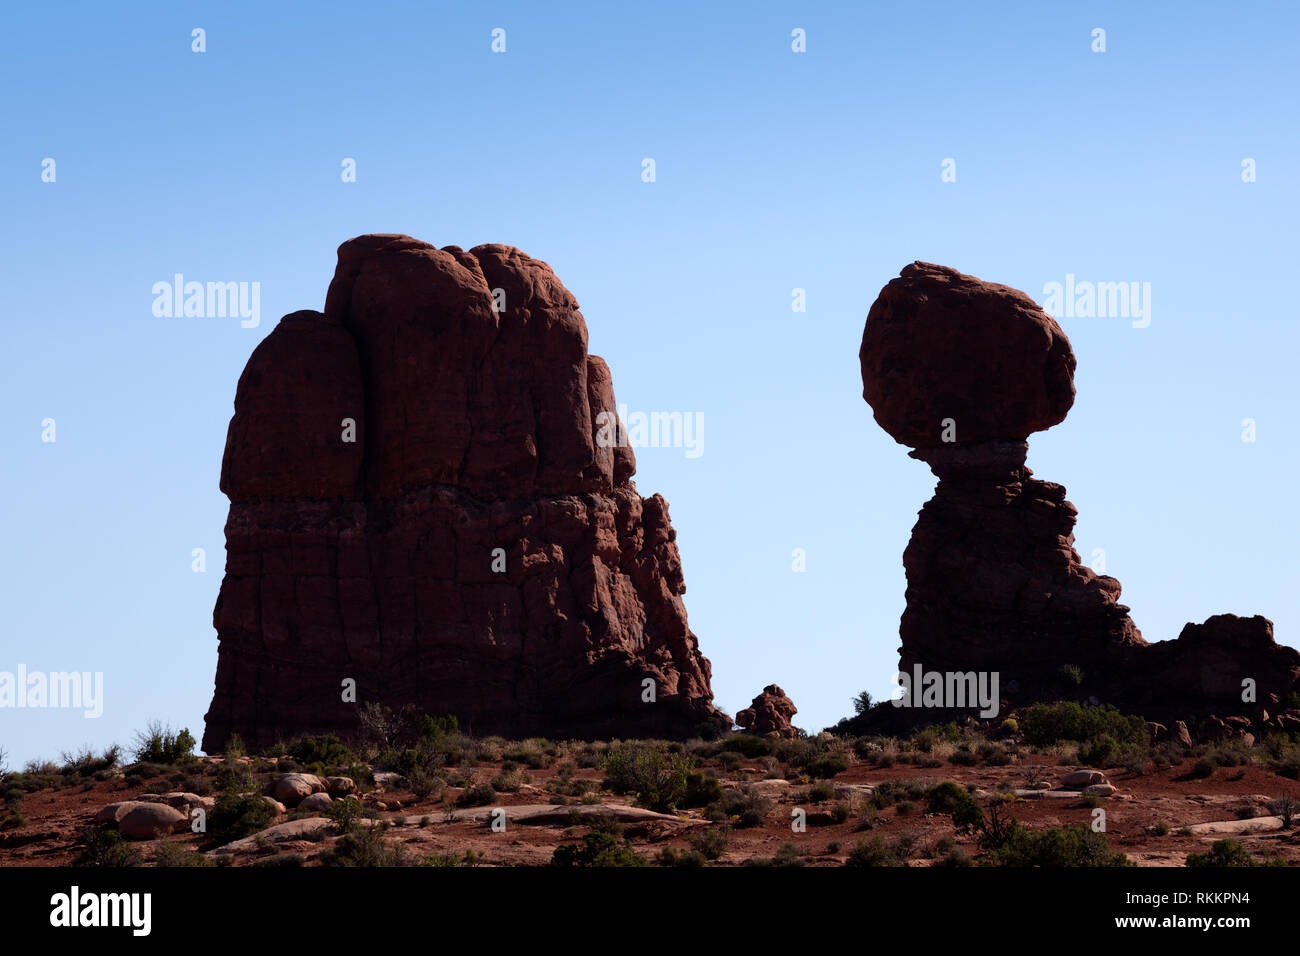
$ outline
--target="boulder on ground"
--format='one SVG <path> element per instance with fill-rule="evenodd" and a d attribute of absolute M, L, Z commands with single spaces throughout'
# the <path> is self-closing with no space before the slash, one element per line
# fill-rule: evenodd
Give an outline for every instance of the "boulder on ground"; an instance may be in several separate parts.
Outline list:
<path fill-rule="evenodd" d="M 157 803 L 138 803 L 118 821 L 118 830 L 125 837 L 132 839 L 153 839 L 174 832 L 188 821 L 187 815 L 176 809 L 165 804 Z"/>

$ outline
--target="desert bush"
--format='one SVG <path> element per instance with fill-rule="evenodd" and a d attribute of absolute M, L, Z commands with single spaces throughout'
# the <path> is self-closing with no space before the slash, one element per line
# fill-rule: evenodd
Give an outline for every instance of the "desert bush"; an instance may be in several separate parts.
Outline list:
<path fill-rule="evenodd" d="M 702 867 L 707 863 L 703 854 L 694 850 L 684 851 L 675 849 L 671 847 L 665 847 L 660 852 L 656 860 L 661 866 L 672 867 Z"/>
<path fill-rule="evenodd" d="M 844 757 L 833 754 L 825 754 L 815 758 L 806 765 L 807 774 L 813 778 L 826 779 L 832 778 L 848 769 L 848 762 Z"/>
<path fill-rule="evenodd" d="M 685 808 L 702 807 L 721 799 L 723 792 L 722 784 L 715 776 L 697 771 L 693 771 L 687 774 L 686 785 L 686 793 L 681 805 Z M 575 786 L 588 783 L 587 781 L 575 781 Z"/>
<path fill-rule="evenodd" d="M 445 738 L 455 735 L 459 732 L 459 726 L 458 719 L 452 715 L 447 715 L 436 717 L 426 714 L 419 719 L 418 734 L 421 740 L 432 742 L 437 742 Z"/>
<path fill-rule="evenodd" d="M 516 793 L 528 780 L 527 776 L 516 769 L 510 769 L 496 775 L 491 781 L 491 786 L 496 792 Z"/>
<path fill-rule="evenodd" d="M 1118 744 L 1130 742 L 1144 747 L 1148 739 L 1144 718 L 1134 715 L 1123 715 L 1111 705 L 1096 706 L 1084 705 L 1073 702 L 1034 704 L 1019 718 L 1023 737 L 1030 746 L 1043 747 L 1062 742 L 1086 742 L 1098 737 L 1109 736 Z"/>
<path fill-rule="evenodd" d="M 1300 804 L 1289 792 L 1276 798 L 1270 802 L 1269 807 L 1271 813 L 1280 817 L 1282 829 L 1287 830 L 1292 828 L 1297 809 L 1300 809 Z"/>
<path fill-rule="evenodd" d="M 737 733 L 724 738 L 718 742 L 720 746 L 720 751 L 734 752 L 748 759 L 752 759 L 773 754 L 774 750 L 772 743 L 765 738 L 743 733 Z"/>
<path fill-rule="evenodd" d="M 902 861 L 892 847 L 881 836 L 877 835 L 868 840 L 860 840 L 849 854 L 844 865 L 848 867 L 889 867 L 902 865 Z"/>
<path fill-rule="evenodd" d="M 1113 766 L 1120 752 L 1120 746 L 1117 740 L 1110 734 L 1102 734 L 1079 746 L 1079 761 L 1086 766 L 1105 768 Z"/>
<path fill-rule="evenodd" d="M 436 793 L 440 793 L 443 785 L 442 779 L 429 770 L 423 767 L 419 767 L 411 770 L 406 776 L 407 783 L 417 800 L 422 801 Z"/>
<path fill-rule="evenodd" d="M 666 813 L 683 804 L 687 796 L 688 776 L 694 765 L 694 758 L 683 752 L 671 752 L 660 742 L 629 742 L 612 746 L 604 761 L 605 787 L 617 793 L 634 793 L 640 806 Z"/>
<path fill-rule="evenodd" d="M 1240 842 L 1232 839 L 1217 840 L 1208 852 L 1189 854 L 1186 859 L 1186 867 L 1218 868 L 1251 867 L 1257 865 L 1250 854 Z"/>
<path fill-rule="evenodd" d="M 818 804 L 834 798 L 835 794 L 835 786 L 827 781 L 820 781 L 812 785 L 806 795 L 806 800 L 814 804 Z"/>
<path fill-rule="evenodd" d="M 712 826 L 700 830 L 690 836 L 688 841 L 692 849 L 710 861 L 718 859 L 725 851 L 728 845 L 730 833 L 727 826 Z"/>
<path fill-rule="evenodd" d="M 648 861 L 633 850 L 630 840 L 622 839 L 622 827 L 612 821 L 594 821 L 589 832 L 584 835 L 582 845 L 562 844 L 554 850 L 550 866 L 556 867 L 639 867 L 648 865 Z"/>
<path fill-rule="evenodd" d="M 336 832 L 342 835 L 346 835 L 354 830 L 365 813 L 364 806 L 360 800 L 353 796 L 348 796 L 331 803 L 326 814 L 333 824 Z"/>
<path fill-rule="evenodd" d="M 164 868 L 195 867 L 211 867 L 216 865 L 201 853 L 195 851 L 176 843 L 161 840 L 157 842 L 154 854 L 154 866 Z"/>
<path fill-rule="evenodd" d="M 175 733 L 170 727 L 157 720 L 149 721 L 145 730 L 136 732 L 134 755 L 137 762 L 170 765 L 194 760 L 193 750 L 197 743 L 187 728 Z"/>
<path fill-rule="evenodd" d="M 310 772 L 329 774 L 354 762 L 356 758 L 349 747 L 332 734 L 315 736 L 303 736 L 287 746 L 287 754 Z"/>
<path fill-rule="evenodd" d="M 463 807 L 473 807 L 490 805 L 497 799 L 497 792 L 490 783 L 467 787 L 456 800 L 457 805 Z"/>
<path fill-rule="evenodd" d="M 966 789 L 953 781 L 945 781 L 931 788 L 926 795 L 927 805 L 927 812 L 950 814 L 958 831 L 970 830 L 979 826 L 982 821 L 982 813 L 978 800 Z"/>
<path fill-rule="evenodd" d="M 968 747 L 965 743 L 957 747 L 948 757 L 948 761 L 952 764 L 958 766 L 974 766 L 979 762 L 979 758 L 977 754 Z"/>
<path fill-rule="evenodd" d="M 724 791 L 720 799 L 708 805 L 704 811 L 704 816 L 715 822 L 729 821 L 742 828 L 759 825 L 770 811 L 773 802 L 749 786 Z"/>
<path fill-rule="evenodd" d="M 229 789 L 220 795 L 208 816 L 208 832 L 213 839 L 222 843 L 246 837 L 265 829 L 277 816 L 273 806 L 259 794 L 250 790 Z"/>
<path fill-rule="evenodd" d="M 61 753 L 62 765 L 59 772 L 66 776 L 84 777 L 117 767 L 120 761 L 121 746 L 113 744 L 97 755 L 88 747 L 83 747 L 76 755 L 65 752 Z"/>
<path fill-rule="evenodd" d="M 977 752 L 980 758 L 989 766 L 1006 766 L 1013 762 L 1015 757 L 1011 750 L 999 743 L 985 742 L 978 746 Z"/>
<path fill-rule="evenodd" d="M 80 839 L 83 848 L 73 862 L 73 866 L 112 868 L 136 866 L 140 864 L 140 855 L 137 849 L 125 841 L 116 831 L 101 827 L 92 827 L 83 830 Z"/>
<path fill-rule="evenodd" d="M 929 789 L 926 784 L 918 780 L 891 780 L 883 781 L 875 787 L 870 799 L 871 804 L 877 809 L 884 809 L 896 803 L 904 801 L 917 801 L 923 799 Z"/>
<path fill-rule="evenodd" d="M 331 850 L 320 856 L 323 865 L 337 867 L 396 867 L 405 865 L 404 852 L 400 843 L 394 843 L 390 848 L 383 835 L 388 826 L 382 823 L 357 829 L 340 837 Z"/>
<path fill-rule="evenodd" d="M 1024 828 L 1016 820 L 1010 819 L 1002 844 L 989 852 L 984 862 L 991 866 L 1060 868 L 1065 867 L 1120 867 L 1133 865 L 1123 853 L 1110 851 L 1105 835 L 1082 826 L 1063 826 L 1032 830 Z"/>
<path fill-rule="evenodd" d="M 550 757 L 542 750 L 525 742 L 515 745 L 503 751 L 502 757 L 508 761 L 525 765 L 531 769 L 543 769 L 548 766 L 551 761 Z"/>

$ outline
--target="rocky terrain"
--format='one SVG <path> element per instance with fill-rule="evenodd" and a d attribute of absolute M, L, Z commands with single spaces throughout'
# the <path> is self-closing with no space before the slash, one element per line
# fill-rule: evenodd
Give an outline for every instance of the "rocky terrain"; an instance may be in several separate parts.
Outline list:
<path fill-rule="evenodd" d="M 1058 699 L 1096 699 L 1171 725 L 1214 715 L 1230 733 L 1258 737 L 1290 727 L 1282 711 L 1300 705 L 1300 652 L 1275 643 L 1270 620 L 1224 614 L 1187 626 L 1177 640 L 1147 643 L 1120 600 L 1120 581 L 1084 566 L 1073 546 L 1077 512 L 1061 484 L 1037 479 L 1026 465 L 1028 435 L 1063 422 L 1075 398 L 1075 356 L 1061 327 L 1024 293 L 933 264 L 916 262 L 887 284 L 869 311 L 860 351 L 863 394 L 880 425 L 939 478 L 934 496 L 922 509 L 904 554 L 908 601 L 900 624 L 900 670 L 998 673 L 1001 697 L 1012 704 Z M 933 715 L 895 712 L 893 720 L 932 721 Z"/>
<path fill-rule="evenodd" d="M 405 236 L 371 234 L 343 243 L 323 311 L 286 315 L 252 354 L 237 387 L 221 473 L 221 489 L 232 500 L 226 528 L 227 567 L 214 614 L 220 656 L 202 747 L 220 753 L 233 732 L 255 747 L 302 733 L 350 730 L 365 702 L 457 715 L 468 730 L 511 735 L 684 737 L 731 724 L 712 704 L 710 667 L 686 621 L 682 567 L 665 499 L 636 492 L 634 455 L 621 434 L 609 368 L 587 352 L 587 329 L 577 303 L 546 264 L 505 245 L 439 248 Z"/>
<path fill-rule="evenodd" d="M 402 746 L 377 742 L 353 750 L 328 737 L 307 738 L 257 756 L 193 757 L 182 746 L 121 767 L 113 755 L 81 755 L 68 763 L 34 764 L 0 779 L 6 808 L 0 819 L 0 866 L 914 866 L 1280 865 L 1300 862 L 1300 831 L 1293 827 L 1300 747 L 1280 735 L 1255 744 L 1153 742 L 1142 722 L 1102 711 L 1066 708 L 1031 711 L 996 725 L 932 727 L 909 737 L 762 737 L 740 734 L 713 741 L 575 742 L 468 737 L 438 726 Z M 1032 743 L 1069 729 L 1081 714 L 1113 739 Z"/>

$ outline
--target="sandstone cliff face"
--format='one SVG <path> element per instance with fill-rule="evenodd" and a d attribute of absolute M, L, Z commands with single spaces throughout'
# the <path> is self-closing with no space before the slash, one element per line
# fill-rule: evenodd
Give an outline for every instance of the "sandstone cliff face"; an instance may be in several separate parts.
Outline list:
<path fill-rule="evenodd" d="M 255 746 L 309 732 L 351 733 L 367 700 L 455 716 L 473 732 L 564 737 L 683 736 L 730 723 L 711 703 L 710 667 L 687 623 L 681 562 L 663 497 L 642 498 L 635 489 L 633 451 L 606 440 L 616 435 L 612 380 L 603 360 L 587 354 L 586 325 L 575 301 L 546 264 L 504 245 L 441 249 L 405 236 L 364 236 L 343 244 L 324 311 L 287 315 L 254 352 L 238 384 L 220 484 L 230 500 L 226 573 L 213 617 L 220 641 L 217 677 L 203 747 L 218 750 L 233 731 Z M 343 701 L 343 681 L 356 681 L 357 703 Z"/>
<path fill-rule="evenodd" d="M 1064 486 L 1034 478 L 1025 465 L 1028 435 L 1062 421 L 1073 403 L 1075 358 L 1062 329 L 1025 294 L 939 266 L 917 262 L 887 284 L 869 312 L 860 353 L 864 393 L 878 423 L 928 465 L 939 480 L 933 498 L 923 507 L 904 555 L 907 605 L 901 620 L 900 669 L 911 675 L 916 664 L 928 671 L 998 673 L 1002 699 L 1013 705 L 1043 699 L 1094 697 L 1159 719 L 1254 710 L 1242 701 L 1242 680 L 1254 680 L 1264 717 L 1271 720 L 1296 689 L 1300 673 L 1300 652 L 1275 644 L 1267 619 L 1218 615 L 1202 625 L 1188 625 L 1178 640 L 1147 644 L 1120 602 L 1120 582 L 1084 566 L 1073 546 L 1077 510 L 1065 498 Z"/>

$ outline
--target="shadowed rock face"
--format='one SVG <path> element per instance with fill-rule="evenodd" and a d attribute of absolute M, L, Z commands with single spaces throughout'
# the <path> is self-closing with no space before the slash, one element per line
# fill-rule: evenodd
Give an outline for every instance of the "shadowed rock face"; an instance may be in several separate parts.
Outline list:
<path fill-rule="evenodd" d="M 359 706 L 370 701 L 456 716 L 475 733 L 588 737 L 661 735 L 680 738 L 730 721 L 711 704 L 710 668 L 687 624 L 681 565 L 664 498 L 638 496 L 632 450 L 607 440 L 618 435 L 612 380 L 603 360 L 587 354 L 587 328 L 576 302 L 545 264 L 504 245 L 441 249 L 408 237 L 371 235 L 344 243 L 324 311 L 287 315 L 255 350 L 239 380 L 222 468 L 221 487 L 230 499 L 226 573 L 213 617 L 220 641 L 216 687 L 202 746 L 219 750 L 233 731 L 255 746 L 307 732 L 353 732 Z M 346 679 L 356 680 L 357 704 L 342 701 Z"/>
<path fill-rule="evenodd" d="M 1259 702 L 1277 713 L 1300 679 L 1300 652 L 1275 644 L 1267 619 L 1217 615 L 1202 625 L 1188 625 L 1178 640 L 1148 645 L 1120 602 L 1120 582 L 1083 566 L 1073 546 L 1077 512 L 1061 485 L 1036 479 L 1025 465 L 1028 435 L 1062 421 L 1073 403 L 1075 358 L 1062 329 L 1023 293 L 919 261 L 885 286 L 869 313 L 859 354 L 865 395 L 878 423 L 928 465 L 939 480 L 933 498 L 923 507 L 904 555 L 907 605 L 900 626 L 900 670 L 997 672 L 1002 698 L 1011 703 L 1091 696 L 1161 718 L 1250 711 L 1241 698 L 1243 679 L 1257 682 Z"/>

